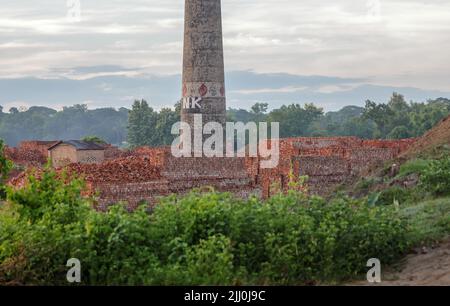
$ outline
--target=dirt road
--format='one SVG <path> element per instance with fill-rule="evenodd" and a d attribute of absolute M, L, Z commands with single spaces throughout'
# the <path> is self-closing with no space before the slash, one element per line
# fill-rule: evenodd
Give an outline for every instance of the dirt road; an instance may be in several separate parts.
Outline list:
<path fill-rule="evenodd" d="M 383 274 L 381 286 L 450 286 L 450 240 L 433 249 L 428 248 L 418 251 L 418 254 L 409 255 L 399 266 L 399 272 L 386 271 Z M 358 283 L 361 285 L 367 285 L 367 283 Z"/>

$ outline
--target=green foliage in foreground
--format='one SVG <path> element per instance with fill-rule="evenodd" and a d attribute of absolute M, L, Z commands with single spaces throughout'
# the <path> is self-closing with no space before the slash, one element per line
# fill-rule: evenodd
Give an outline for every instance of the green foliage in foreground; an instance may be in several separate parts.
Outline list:
<path fill-rule="evenodd" d="M 410 224 L 410 230 L 408 234 L 408 240 L 414 245 L 418 245 L 438 242 L 446 238 L 450 235 L 450 198 L 441 198 L 437 199 L 429 200 L 418 203 L 405 205 L 401 210 L 400 213 Z"/>
<path fill-rule="evenodd" d="M 431 161 L 427 168 L 424 171 L 421 177 L 421 180 L 424 188 L 435 195 L 440 196 L 445 196 L 450 195 L 450 154 L 448 154 L 441 159 Z"/>
<path fill-rule="evenodd" d="M 3 140 L 0 139 L 0 199 L 1 201 L 4 197 L 4 185 L 9 173 L 13 166 L 12 162 L 6 158 L 4 151 L 5 149 Z"/>
<path fill-rule="evenodd" d="M 3 140 L 0 139 L 0 184 L 4 184 L 4 180 L 7 178 L 8 174 L 12 167 L 12 162 L 6 158 L 5 154 L 4 152 L 5 148 Z"/>
<path fill-rule="evenodd" d="M 255 199 L 239 200 L 228 194 L 212 192 L 204 194 L 194 192 L 180 199 L 173 196 L 164 198 L 150 214 L 144 206 L 131 214 L 120 205 L 113 206 L 107 213 L 98 212 L 90 208 L 90 203 L 81 197 L 82 182 L 75 180 L 65 183 L 57 179 L 51 170 L 47 170 L 40 181 L 31 177 L 28 186 L 18 191 L 8 190 L 8 203 L 0 209 L 0 283 L 35 284 L 66 284 L 67 259 L 78 258 L 82 266 L 82 284 L 123 285 L 147 284 L 156 285 L 298 284 L 332 282 L 350 278 L 367 271 L 366 264 L 368 259 L 377 257 L 386 265 L 396 260 L 407 248 L 407 225 L 393 207 L 370 207 L 363 202 L 343 197 L 329 201 L 292 192 L 287 195 L 278 195 L 265 202 Z"/>

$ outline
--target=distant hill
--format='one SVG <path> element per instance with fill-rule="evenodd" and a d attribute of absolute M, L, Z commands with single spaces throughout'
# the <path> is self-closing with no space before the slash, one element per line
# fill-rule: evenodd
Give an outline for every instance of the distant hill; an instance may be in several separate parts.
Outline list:
<path fill-rule="evenodd" d="M 95 77 L 78 79 L 63 78 L 51 79 L 29 78 L 16 78 L 0 79 L 0 105 L 4 106 L 6 110 L 13 106 L 19 106 L 42 105 L 54 108 L 76 104 L 88 104 L 90 108 L 113 107 L 131 107 L 134 99 L 146 99 L 154 109 L 171 106 L 180 100 L 181 92 L 181 75 L 152 75 L 140 74 L 135 76 L 117 75 L 127 69 L 122 67 L 86 67 L 81 70 L 77 69 L 80 75 L 88 74 L 99 75 Z M 313 103 L 321 107 L 326 111 L 336 111 L 347 105 L 364 106 L 365 100 L 370 99 L 376 102 L 387 101 L 393 92 L 401 92 L 407 100 L 419 101 L 423 102 L 430 98 L 445 97 L 450 98 L 450 92 L 401 86 L 388 86 L 372 84 L 368 80 L 327 76 L 314 76 L 296 75 L 284 73 L 258 73 L 250 71 L 231 71 L 226 74 L 227 100 L 227 107 L 249 109 L 254 103 L 263 101 L 269 103 L 270 108 L 278 108 L 283 105 L 295 102 L 302 103 Z"/>

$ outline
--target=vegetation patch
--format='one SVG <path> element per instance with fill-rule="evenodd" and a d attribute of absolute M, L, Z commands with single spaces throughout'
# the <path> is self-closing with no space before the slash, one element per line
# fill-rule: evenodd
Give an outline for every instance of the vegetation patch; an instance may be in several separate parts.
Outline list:
<path fill-rule="evenodd" d="M 422 185 L 427 191 L 432 193 L 437 196 L 446 196 L 450 195 L 450 153 L 444 157 L 438 160 L 432 160 L 426 169 L 425 169 L 421 178 Z"/>
<path fill-rule="evenodd" d="M 414 159 L 408 161 L 402 165 L 400 166 L 400 170 L 398 176 L 397 174 L 397 178 L 404 178 L 412 174 L 419 174 L 419 175 L 423 174 L 425 170 L 430 166 L 431 160 L 423 159 Z"/>
<path fill-rule="evenodd" d="M 205 194 L 194 192 L 182 198 L 166 197 L 150 214 L 144 205 L 132 214 L 118 204 L 104 213 L 91 209 L 91 203 L 79 195 L 84 185 L 79 180 L 59 179 L 48 169 L 39 181 L 31 177 L 26 187 L 20 190 L 8 190 L 8 204 L 0 209 L 0 284 L 66 284 L 67 260 L 76 257 L 82 262 L 83 285 L 163 285 L 292 284 L 331 283 L 355 277 L 367 271 L 366 264 L 368 259 L 375 257 L 387 264 L 396 261 L 409 247 L 406 237 L 408 224 L 401 217 L 395 207 L 369 207 L 365 201 L 339 197 L 329 201 L 295 192 L 276 196 L 264 202 L 257 199 L 239 200 L 229 194 L 212 192 Z"/>
<path fill-rule="evenodd" d="M 410 229 L 408 233 L 408 239 L 412 245 L 417 245 L 428 244 L 441 241 L 450 235 L 450 198 L 446 198 L 434 199 L 404 206 L 401 210 L 400 213 L 403 218 L 408 221 Z"/>

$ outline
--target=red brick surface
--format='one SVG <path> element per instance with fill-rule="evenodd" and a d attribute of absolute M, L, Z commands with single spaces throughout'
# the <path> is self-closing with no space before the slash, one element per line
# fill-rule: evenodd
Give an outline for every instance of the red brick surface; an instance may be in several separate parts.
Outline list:
<path fill-rule="evenodd" d="M 274 169 L 261 169 L 258 180 L 262 188 L 264 197 L 270 196 L 271 186 L 274 182 L 280 184 L 283 189 L 287 189 L 291 170 L 294 177 L 303 176 L 308 176 L 310 190 L 314 193 L 319 194 L 323 194 L 330 190 L 337 184 L 342 183 L 349 178 L 363 174 L 363 172 L 375 164 L 383 163 L 394 158 L 416 141 L 415 139 L 393 140 L 363 140 L 356 137 L 337 137 L 333 138 L 292 138 L 280 140 L 280 161 L 278 167 Z"/>
<path fill-rule="evenodd" d="M 16 165 L 25 166 L 34 166 L 36 167 L 44 165 L 47 161 L 48 157 L 48 148 L 58 141 L 22 141 L 17 148 L 13 148 L 7 147 L 5 152 L 7 157 L 13 161 Z"/>
<path fill-rule="evenodd" d="M 260 158 L 173 158 L 169 147 L 153 148 L 144 147 L 131 151 L 122 151 L 113 147 L 108 148 L 108 160 L 100 164 L 89 165 L 73 164 L 68 166 L 69 173 L 84 177 L 88 185 L 88 194 L 98 196 L 98 208 L 105 209 L 108 205 L 122 201 L 127 201 L 131 210 L 140 202 L 145 201 L 156 204 L 158 197 L 173 193 L 183 194 L 193 189 L 209 186 L 221 191 L 231 192 L 241 197 L 253 195 L 267 197 L 274 193 L 288 188 L 291 176 L 309 175 L 309 188 L 312 193 L 322 194 L 330 190 L 335 186 L 354 176 L 360 175 L 373 164 L 383 163 L 397 156 L 416 140 L 412 139 L 394 141 L 382 140 L 364 140 L 354 137 L 339 137 L 335 138 L 292 138 L 280 140 L 280 159 L 278 167 L 271 169 L 261 169 Z M 42 160 L 43 144 L 26 143 L 18 149 L 7 148 L 15 158 L 26 161 L 31 165 L 39 165 Z M 22 175 L 12 181 L 11 184 L 21 186 L 26 175 Z"/>

